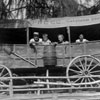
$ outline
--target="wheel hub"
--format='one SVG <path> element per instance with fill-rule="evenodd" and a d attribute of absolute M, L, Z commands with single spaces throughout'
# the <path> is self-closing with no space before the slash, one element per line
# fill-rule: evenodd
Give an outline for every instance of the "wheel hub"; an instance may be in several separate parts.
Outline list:
<path fill-rule="evenodd" d="M 89 76 L 90 75 L 89 71 L 85 70 L 87 71 L 83 71 L 82 75 L 85 76 Z"/>
<path fill-rule="evenodd" d="M 84 75 L 88 75 L 89 73 L 90 72 L 86 71 L 85 70 Z"/>

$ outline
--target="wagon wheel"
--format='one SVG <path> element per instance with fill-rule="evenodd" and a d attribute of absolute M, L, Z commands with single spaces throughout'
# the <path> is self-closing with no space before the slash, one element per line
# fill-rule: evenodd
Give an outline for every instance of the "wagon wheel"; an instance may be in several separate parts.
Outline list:
<path fill-rule="evenodd" d="M 100 75 L 100 61 L 96 58 L 92 56 L 88 55 L 82 55 L 84 56 L 79 56 L 73 59 L 68 66 L 67 70 L 66 74 L 67 72 L 68 81 L 69 83 L 80 84 L 77 86 L 88 87 L 92 87 L 99 86 L 99 83 L 95 82 L 99 80 L 100 80 L 100 78 L 97 76 Z M 86 83 L 90 83 L 91 84 L 86 84 Z M 81 84 L 83 85 L 80 85 Z"/>
<path fill-rule="evenodd" d="M 1 79 L 4 77 L 11 77 L 12 76 L 11 72 L 6 66 L 2 65 L 0 65 L 0 79 L 1 77 L 0 82 L 0 90 L 4 90 L 8 88 L 5 86 L 9 85 L 10 80 L 8 79 Z M 0 92 L 0 94 L 6 93 L 8 92 Z M 1 87 L 4 86 L 6 87 Z"/>

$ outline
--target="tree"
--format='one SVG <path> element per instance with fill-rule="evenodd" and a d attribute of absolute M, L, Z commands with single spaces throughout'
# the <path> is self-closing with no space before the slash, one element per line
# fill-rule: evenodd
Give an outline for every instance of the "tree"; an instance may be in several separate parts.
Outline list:
<path fill-rule="evenodd" d="M 59 0 L 60 2 L 60 7 L 63 7 L 60 9 L 62 9 L 60 13 L 61 15 L 60 16 L 64 17 L 67 16 L 76 16 L 77 14 L 78 6 L 77 2 L 76 2 L 73 0 Z M 59 16 L 60 15 L 58 15 L 58 16 Z"/>
<path fill-rule="evenodd" d="M 0 18 L 2 19 L 6 18 L 7 19 L 16 19 L 21 18 L 19 19 L 31 18 L 52 17 L 59 17 L 72 16 L 76 16 L 77 11 L 78 7 L 77 1 L 76 3 L 75 0 L 50 0 L 48 1 L 53 1 L 54 3 L 53 5 L 49 6 L 47 3 L 48 0 L 0 0 Z"/>

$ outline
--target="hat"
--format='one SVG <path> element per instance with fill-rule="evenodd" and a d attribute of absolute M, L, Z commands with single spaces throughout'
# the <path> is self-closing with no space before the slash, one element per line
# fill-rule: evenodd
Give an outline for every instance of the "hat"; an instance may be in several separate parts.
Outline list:
<path fill-rule="evenodd" d="M 37 32 L 32 33 L 35 35 L 39 35 L 39 33 Z"/>

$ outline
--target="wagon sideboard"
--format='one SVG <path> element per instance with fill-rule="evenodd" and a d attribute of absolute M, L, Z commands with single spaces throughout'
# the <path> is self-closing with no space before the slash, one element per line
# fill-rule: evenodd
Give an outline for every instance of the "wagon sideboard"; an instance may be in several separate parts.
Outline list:
<path fill-rule="evenodd" d="M 25 59 L 32 62 L 33 63 L 39 67 L 44 67 L 46 65 L 52 65 L 56 66 L 67 67 L 70 61 L 74 58 L 78 56 L 85 55 L 91 55 L 97 57 L 99 60 L 100 58 L 100 41 L 90 41 L 92 42 L 82 43 L 75 43 L 64 45 L 55 45 L 57 46 L 50 45 L 44 46 L 42 45 L 36 46 L 36 51 L 32 48 L 29 47 L 31 46 L 24 44 L 15 44 L 8 46 L 10 45 L 0 45 L 0 63 L 7 66 L 9 68 L 34 68 L 34 66 L 33 66 L 27 62 L 12 54 L 9 54 L 2 49 L 5 48 L 12 48 L 12 51 L 20 56 Z"/>

